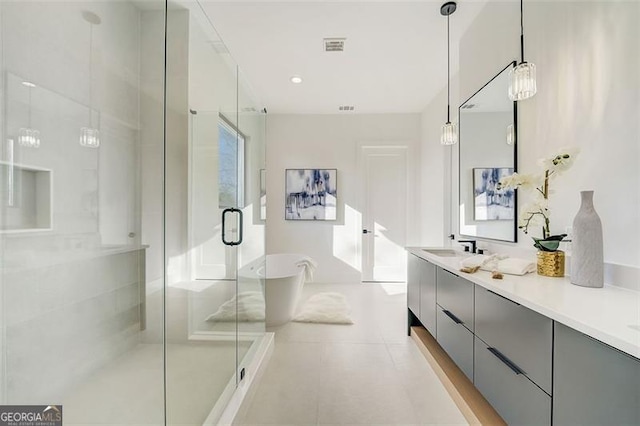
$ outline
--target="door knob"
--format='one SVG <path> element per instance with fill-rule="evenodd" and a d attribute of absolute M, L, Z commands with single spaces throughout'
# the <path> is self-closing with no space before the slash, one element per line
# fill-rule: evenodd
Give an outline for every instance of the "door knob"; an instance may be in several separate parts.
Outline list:
<path fill-rule="evenodd" d="M 366 229 L 363 229 L 363 234 L 367 234 L 371 232 Z"/>

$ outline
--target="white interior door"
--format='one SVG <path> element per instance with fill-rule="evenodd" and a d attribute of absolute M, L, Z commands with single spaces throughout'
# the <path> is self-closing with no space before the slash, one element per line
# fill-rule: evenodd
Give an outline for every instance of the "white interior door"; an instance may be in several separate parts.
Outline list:
<path fill-rule="evenodd" d="M 360 152 L 362 200 L 362 245 L 363 249 L 362 258 L 363 281 L 406 281 L 406 254 L 405 250 L 407 215 L 407 147 L 362 147 Z"/>

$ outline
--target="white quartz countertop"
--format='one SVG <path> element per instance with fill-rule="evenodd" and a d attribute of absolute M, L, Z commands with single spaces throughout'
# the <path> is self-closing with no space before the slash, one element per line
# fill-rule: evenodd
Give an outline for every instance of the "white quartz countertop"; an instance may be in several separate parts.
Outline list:
<path fill-rule="evenodd" d="M 454 273 L 472 282 L 518 303 L 539 313 L 635 357 L 640 359 L 640 292 L 619 287 L 606 285 L 602 288 L 586 288 L 571 284 L 568 277 L 560 278 L 543 277 L 534 273 L 523 276 L 504 275 L 502 280 L 492 279 L 490 272 L 482 271 L 470 274 L 459 271 L 461 257 L 442 257 L 426 252 L 424 248 L 408 247 L 408 252 Z"/>

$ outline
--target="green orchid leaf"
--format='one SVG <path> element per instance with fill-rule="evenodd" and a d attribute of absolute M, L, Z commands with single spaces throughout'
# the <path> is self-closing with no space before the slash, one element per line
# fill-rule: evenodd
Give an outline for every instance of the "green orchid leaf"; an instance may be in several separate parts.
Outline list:
<path fill-rule="evenodd" d="M 550 252 L 557 251 L 561 240 L 557 238 L 558 236 L 552 236 L 545 239 L 534 238 L 534 246 L 539 250 Z"/>
<path fill-rule="evenodd" d="M 559 246 L 560 241 L 541 241 L 540 244 L 545 250 L 545 251 L 549 251 L 554 252 L 552 251 L 557 251 Z"/>
<path fill-rule="evenodd" d="M 546 238 L 545 241 L 561 241 L 568 235 L 566 234 L 560 234 L 558 235 L 553 235 Z"/>

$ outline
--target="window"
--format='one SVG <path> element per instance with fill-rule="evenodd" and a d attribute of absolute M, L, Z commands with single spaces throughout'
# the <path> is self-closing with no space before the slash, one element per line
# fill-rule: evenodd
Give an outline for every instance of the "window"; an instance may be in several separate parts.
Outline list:
<path fill-rule="evenodd" d="M 244 208 L 244 166 L 245 136 L 231 123 L 224 116 L 220 115 L 220 119 L 218 124 L 219 156 L 218 166 L 219 188 L 219 208 L 235 207 Z"/>

